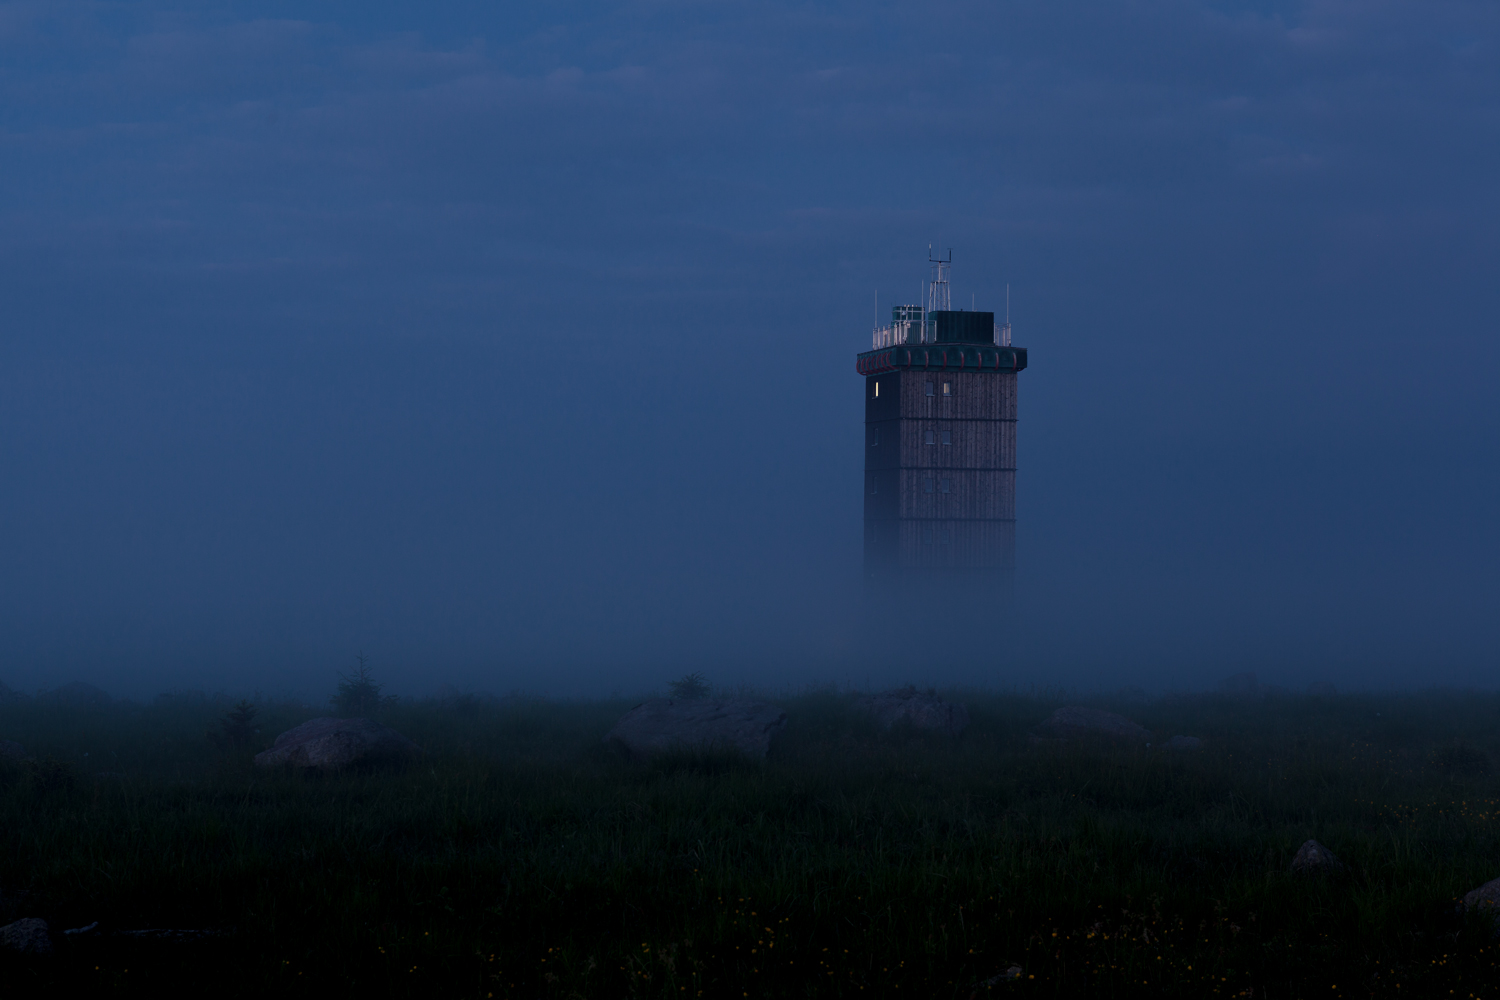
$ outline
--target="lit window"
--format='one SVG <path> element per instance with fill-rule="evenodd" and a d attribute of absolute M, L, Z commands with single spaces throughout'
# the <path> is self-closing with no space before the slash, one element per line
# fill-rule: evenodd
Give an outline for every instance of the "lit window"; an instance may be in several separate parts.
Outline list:
<path fill-rule="evenodd" d="M 930 477 L 923 478 L 923 486 L 925 494 L 934 492 L 934 480 Z"/>
<path fill-rule="evenodd" d="M 878 398 L 879 392 L 879 385 L 878 381 L 874 383 L 874 390 L 873 394 L 875 398 Z"/>
<path fill-rule="evenodd" d="M 935 435 L 933 430 L 926 430 L 924 436 L 925 445 L 933 445 L 935 442 Z"/>
<path fill-rule="evenodd" d="M 939 491 L 946 494 L 951 492 L 951 480 L 947 478 L 944 478 L 939 481 Z"/>
<path fill-rule="evenodd" d="M 935 385 L 931 382 L 927 382 L 925 388 L 925 394 L 930 397 L 935 395 Z"/>
<path fill-rule="evenodd" d="M 941 445 L 951 445 L 951 432 L 945 429 L 941 434 Z"/>
<path fill-rule="evenodd" d="M 952 382 L 942 382 L 942 396 L 949 396 L 953 395 L 952 386 Z"/>

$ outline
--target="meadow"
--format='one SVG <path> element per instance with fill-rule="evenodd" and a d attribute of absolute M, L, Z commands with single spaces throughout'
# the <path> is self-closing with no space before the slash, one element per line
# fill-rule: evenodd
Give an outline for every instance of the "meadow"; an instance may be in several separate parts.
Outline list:
<path fill-rule="evenodd" d="M 227 739 L 229 700 L 194 694 L 165 695 L 149 703 L 14 696 L 0 704 L 0 739 L 20 741 L 36 759 L 0 767 L 0 921 L 43 916 L 56 931 L 99 923 L 93 933 L 61 936 L 53 958 L 0 957 L 6 993 L 299 994 L 494 998 L 915 996 L 919 997 L 1500 997 L 1499 939 L 1482 917 L 1455 912 L 1457 898 L 1500 874 L 1500 696 L 1489 694 L 1182 696 L 1152 700 L 950 691 L 969 706 L 973 724 L 958 738 L 874 729 L 845 692 L 811 691 L 779 697 L 789 720 L 764 763 L 706 754 L 629 762 L 601 741 L 632 700 L 571 702 L 467 697 L 382 703 L 375 716 L 425 747 L 422 762 L 395 772 L 316 776 L 256 772 L 250 756 L 289 727 L 329 708 L 261 701 L 243 740 Z M 1206 741 L 1197 753 L 1104 744 L 1034 744 L 1027 732 L 1059 705 L 1076 702 L 1117 710 L 1153 731 L 1155 744 L 1180 733 Z M 1348 865 L 1338 877 L 1299 877 L 1287 869 L 1297 846 L 1315 836 Z M 159 928 L 213 931 L 198 941 L 165 941 L 115 932 Z"/>

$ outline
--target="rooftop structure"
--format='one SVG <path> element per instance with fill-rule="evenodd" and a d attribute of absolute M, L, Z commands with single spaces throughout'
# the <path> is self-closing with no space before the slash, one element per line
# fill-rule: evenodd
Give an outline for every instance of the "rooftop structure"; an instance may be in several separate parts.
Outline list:
<path fill-rule="evenodd" d="M 952 261 L 929 258 L 931 269 L 925 305 L 905 304 L 893 307 L 891 324 L 874 329 L 871 350 L 857 355 L 856 370 L 865 377 L 865 576 L 873 583 L 901 584 L 918 578 L 987 581 L 1004 585 L 1014 564 L 1017 374 L 1027 366 L 1027 349 L 1011 346 L 1009 320 L 997 325 L 993 312 L 951 310 L 948 274 Z"/>

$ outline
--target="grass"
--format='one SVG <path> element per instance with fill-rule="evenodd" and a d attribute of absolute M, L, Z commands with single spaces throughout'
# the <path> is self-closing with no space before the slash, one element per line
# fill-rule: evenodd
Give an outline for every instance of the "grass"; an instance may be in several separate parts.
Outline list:
<path fill-rule="evenodd" d="M 1032 745 L 1026 732 L 1062 701 L 968 692 L 972 726 L 960 739 L 876 732 L 844 696 L 822 691 L 783 699 L 790 721 L 765 764 L 687 756 L 638 765 L 618 758 L 600 739 L 631 702 L 456 701 L 383 704 L 378 716 L 428 749 L 424 762 L 395 773 L 315 777 L 255 773 L 248 758 L 273 735 L 319 712 L 292 704 L 262 704 L 255 747 L 233 751 L 206 738 L 230 705 L 200 696 L 74 707 L 30 698 L 0 705 L 0 738 L 22 741 L 39 761 L 0 773 L 0 920 L 41 915 L 58 928 L 220 928 L 226 936 L 192 945 L 107 937 L 66 938 L 53 960 L 2 959 L 7 992 L 324 993 L 461 997 L 1104 996 L 1497 996 L 1499 940 L 1480 918 L 1455 914 L 1455 898 L 1500 874 L 1500 782 L 1485 766 L 1500 755 L 1500 696 L 1467 694 L 1257 698 L 1199 697 L 1110 705 L 1165 738 L 1181 733 L 1206 739 L 1204 751 L 1171 755 L 1153 747 Z M 1326 843 L 1349 867 L 1341 878 L 1303 878 L 1287 871 L 1293 852 L 1309 836 Z"/>

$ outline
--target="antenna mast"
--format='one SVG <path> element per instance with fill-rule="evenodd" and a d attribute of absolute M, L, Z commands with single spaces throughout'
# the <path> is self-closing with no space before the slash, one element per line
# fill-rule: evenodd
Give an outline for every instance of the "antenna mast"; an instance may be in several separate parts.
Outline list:
<path fill-rule="evenodd" d="M 1010 296 L 1009 285 L 1010 284 L 1006 283 L 1006 292 L 1005 322 L 1000 328 L 999 344 L 1002 346 L 1011 346 L 1011 327 L 1009 314 L 1010 308 Z"/>
<path fill-rule="evenodd" d="M 929 243 L 930 280 L 928 284 L 927 313 L 951 310 L 951 301 L 949 275 L 951 269 L 952 249 L 948 249 L 946 259 L 935 257 Z"/>

